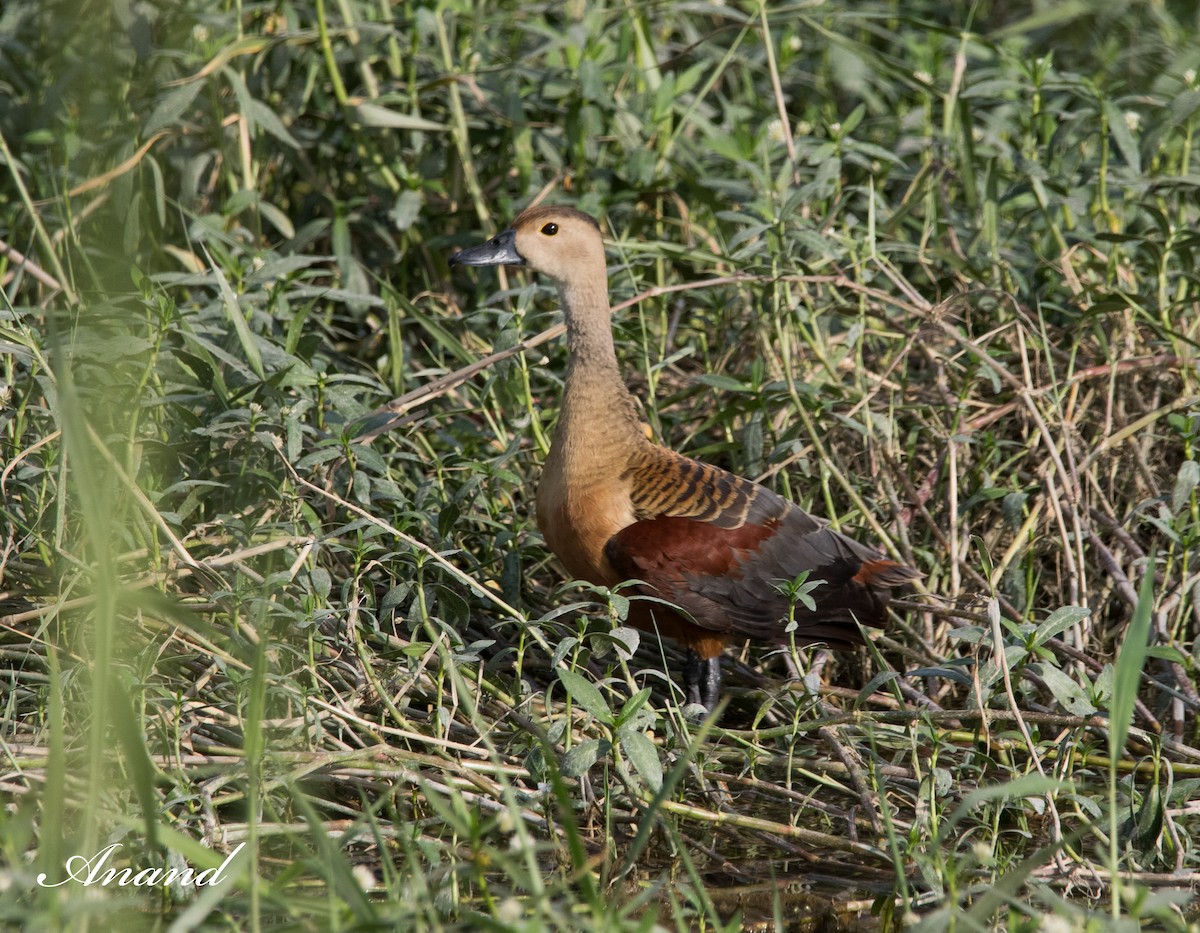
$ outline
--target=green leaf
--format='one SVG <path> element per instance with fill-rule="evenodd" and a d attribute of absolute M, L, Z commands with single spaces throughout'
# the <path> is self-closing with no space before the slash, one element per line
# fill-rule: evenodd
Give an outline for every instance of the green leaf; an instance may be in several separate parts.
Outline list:
<path fill-rule="evenodd" d="M 644 688 L 640 690 L 624 703 L 616 718 L 616 722 L 620 724 L 626 723 L 631 720 L 647 701 L 651 694 L 651 688 Z"/>
<path fill-rule="evenodd" d="M 295 238 L 295 228 L 289 216 L 278 207 L 264 200 L 259 199 L 256 206 L 262 217 L 282 236 L 287 239 Z"/>
<path fill-rule="evenodd" d="M 618 657 L 622 660 L 626 661 L 630 660 L 639 647 L 641 635 L 639 631 L 627 626 L 621 626 L 609 633 L 616 644 Z"/>
<path fill-rule="evenodd" d="M 557 643 L 554 650 L 551 661 L 552 665 L 556 667 L 560 665 L 566 657 L 575 647 L 578 643 L 578 639 L 573 636 L 566 636 Z"/>
<path fill-rule="evenodd" d="M 1082 687 L 1060 669 L 1051 664 L 1040 662 L 1029 665 L 1030 670 L 1040 677 L 1060 705 L 1070 713 L 1079 716 L 1090 716 L 1096 712 L 1096 708 Z"/>
<path fill-rule="evenodd" d="M 330 573 L 324 567 L 313 567 L 310 572 L 310 578 L 312 582 L 313 591 L 323 600 L 327 599 L 331 590 L 331 583 L 332 581 Z"/>
<path fill-rule="evenodd" d="M 562 773 L 570 776 L 577 777 L 586 773 L 597 761 L 611 750 L 611 745 L 607 740 L 591 739 L 574 746 L 565 753 L 562 760 Z"/>
<path fill-rule="evenodd" d="M 1147 652 L 1154 599 L 1154 584 L 1155 552 L 1152 551 L 1146 563 L 1134 613 L 1114 665 L 1113 693 L 1109 708 L 1110 716 L 1109 744 L 1111 758 L 1115 760 L 1123 755 Z"/>
<path fill-rule="evenodd" d="M 932 677 L 949 679 L 964 686 L 970 686 L 973 681 L 972 676 L 964 670 L 955 667 L 945 666 L 937 666 L 933 667 L 922 668 L 906 671 L 905 676 L 913 678 L 922 677 L 920 678 Z M 874 683 L 881 678 L 879 674 L 870 683 Z M 860 697 L 866 691 L 860 691 Z"/>
<path fill-rule="evenodd" d="M 143 127 L 141 132 L 148 138 L 160 129 L 175 122 L 193 102 L 198 94 L 205 86 L 202 82 L 190 82 L 172 90 L 159 99 L 158 103 Z"/>
<path fill-rule="evenodd" d="M 695 378 L 698 382 L 724 392 L 737 392 L 744 393 L 753 391 L 753 387 L 746 383 L 725 375 L 713 373 L 704 373 Z"/>
<path fill-rule="evenodd" d="M 1163 796 L 1159 784 L 1156 779 L 1144 792 L 1141 804 L 1136 813 L 1122 828 L 1133 837 L 1135 844 L 1144 852 L 1151 853 L 1162 831 L 1165 820 L 1165 814 Z"/>
<path fill-rule="evenodd" d="M 653 742 L 643 733 L 630 727 L 620 730 L 620 746 L 636 770 L 652 791 L 656 792 L 661 788 L 663 780 L 663 771 L 658 752 Z"/>
<path fill-rule="evenodd" d="M 1063 786 L 1063 781 L 1034 773 L 1025 775 L 1010 782 L 980 787 L 966 795 L 940 828 L 939 837 L 945 839 L 950 837 L 955 827 L 981 804 L 995 800 L 1013 800 L 1038 797 L 1054 792 Z"/>
<path fill-rule="evenodd" d="M 843 137 L 848 137 L 859 125 L 862 121 L 866 113 L 866 105 L 861 103 L 842 121 L 840 133 Z M 888 156 L 893 156 L 890 152 Z"/>
<path fill-rule="evenodd" d="M 1024 18 L 1008 24 L 990 34 L 990 38 L 994 41 L 1037 31 L 1046 30 L 1068 23 L 1092 12 L 1092 4 L 1086 0 L 1065 0 L 1054 4 L 1051 4 Z"/>
<path fill-rule="evenodd" d="M 389 215 L 396 228 L 401 231 L 408 230 L 417 220 L 420 214 L 423 200 L 420 192 L 415 190 L 404 190 L 397 198 Z"/>
<path fill-rule="evenodd" d="M 394 129 L 431 131 L 444 131 L 450 129 L 447 126 L 427 119 L 409 114 L 403 114 L 377 104 L 363 101 L 355 105 L 355 113 L 359 121 L 366 126 Z"/>
<path fill-rule="evenodd" d="M 1106 101 L 1103 105 L 1113 139 L 1123 159 L 1135 174 L 1141 174 L 1140 152 L 1132 134 L 1130 127 L 1127 123 L 1124 112 L 1113 103 Z"/>
<path fill-rule="evenodd" d="M 630 604 L 630 598 L 614 592 L 609 594 L 610 611 L 617 621 L 624 621 L 628 616 Z"/>
<path fill-rule="evenodd" d="M 1004 646 L 1004 665 L 1010 672 L 1025 662 L 1029 655 L 1029 651 L 1022 645 L 1009 644 Z M 982 686 L 990 687 L 1002 678 L 1002 670 L 993 658 L 981 667 L 979 674 L 979 680 Z"/>
<path fill-rule="evenodd" d="M 1078 622 L 1090 616 L 1091 610 L 1083 607 L 1073 606 L 1064 606 L 1054 611 L 1037 629 L 1032 642 L 1036 646 L 1042 645 L 1051 638 L 1056 637 Z"/>
<path fill-rule="evenodd" d="M 205 254 L 216 279 L 227 317 L 233 325 L 247 362 L 259 379 L 266 379 L 261 353 L 256 339 L 247 322 L 236 295 L 222 271 L 206 248 Z"/>
<path fill-rule="evenodd" d="M 1188 504 L 1192 494 L 1200 480 L 1200 463 L 1194 460 L 1186 460 L 1181 465 L 1177 475 L 1171 497 L 1172 511 L 1175 515 L 1180 515 Z"/>
<path fill-rule="evenodd" d="M 611 710 L 595 685 L 579 674 L 561 667 L 558 671 L 558 676 L 572 700 L 580 707 L 603 722 L 609 723 L 613 720 Z"/>
<path fill-rule="evenodd" d="M 245 82 L 235 69 L 227 67 L 222 70 L 224 76 L 229 82 L 234 91 L 242 114 L 248 121 L 251 129 L 260 128 L 283 143 L 294 149 L 301 149 L 300 145 L 291 135 L 274 110 L 253 96 Z"/>
<path fill-rule="evenodd" d="M 1172 663 L 1183 664 L 1188 664 L 1188 656 L 1176 646 L 1172 645 L 1151 645 L 1147 650 L 1147 657 Z"/>

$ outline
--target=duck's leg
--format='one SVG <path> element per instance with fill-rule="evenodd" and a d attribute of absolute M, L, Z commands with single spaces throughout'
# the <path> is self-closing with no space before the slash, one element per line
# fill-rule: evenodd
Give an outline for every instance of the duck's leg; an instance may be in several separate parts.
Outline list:
<path fill-rule="evenodd" d="M 710 712 L 715 708 L 720 698 L 721 676 L 719 655 L 703 659 L 695 649 L 687 648 L 684 667 L 684 682 L 688 704 L 700 704 Z"/>

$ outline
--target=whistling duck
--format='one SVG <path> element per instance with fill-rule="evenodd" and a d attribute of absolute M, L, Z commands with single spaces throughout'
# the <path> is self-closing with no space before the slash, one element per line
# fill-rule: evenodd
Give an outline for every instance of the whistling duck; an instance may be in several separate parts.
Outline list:
<path fill-rule="evenodd" d="M 509 228 L 488 241 L 450 256 L 452 265 L 526 265 L 556 283 L 566 320 L 569 359 L 558 421 L 537 492 L 537 523 L 547 543 L 572 577 L 611 587 L 635 579 L 638 593 L 678 606 L 678 612 L 653 599 L 632 600 L 629 623 L 678 640 L 688 649 L 684 673 L 687 701 L 712 709 L 720 698 L 719 656 L 730 637 L 743 636 L 779 643 L 788 640 L 789 601 L 779 586 L 808 571 L 815 611 L 795 605 L 796 642 L 846 649 L 863 641 L 858 624 L 883 627 L 890 590 L 920 575 L 915 571 L 836 531 L 771 490 L 719 468 L 684 457 L 650 441 L 634 399 L 621 378 L 612 337 L 605 254 L 599 225 L 593 217 L 569 207 L 534 207 L 520 214 Z"/>

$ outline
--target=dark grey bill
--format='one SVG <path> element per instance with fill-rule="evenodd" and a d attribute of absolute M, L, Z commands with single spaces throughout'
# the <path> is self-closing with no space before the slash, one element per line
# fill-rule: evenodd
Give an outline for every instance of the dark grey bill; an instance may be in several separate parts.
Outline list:
<path fill-rule="evenodd" d="M 450 256 L 449 261 L 451 265 L 485 266 L 492 265 L 524 265 L 525 261 L 515 249 L 515 230 L 507 229 L 483 244 L 465 249 Z"/>

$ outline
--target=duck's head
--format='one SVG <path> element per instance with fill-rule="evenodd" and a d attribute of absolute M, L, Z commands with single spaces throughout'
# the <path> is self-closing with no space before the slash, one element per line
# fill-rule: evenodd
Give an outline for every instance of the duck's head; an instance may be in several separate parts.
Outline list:
<path fill-rule="evenodd" d="M 563 285 L 599 273 L 603 282 L 605 257 L 599 224 L 592 216 L 572 208 L 559 206 L 541 206 L 527 209 L 515 219 L 510 227 L 484 243 L 461 251 L 451 256 L 449 263 L 474 266 L 503 265 L 525 265 Z"/>

